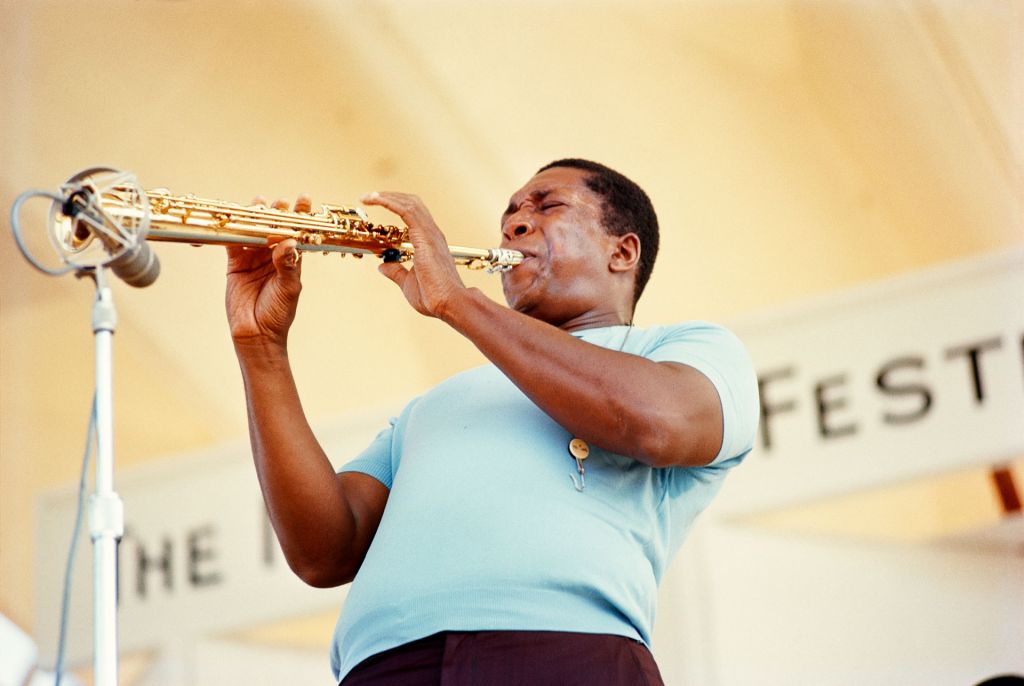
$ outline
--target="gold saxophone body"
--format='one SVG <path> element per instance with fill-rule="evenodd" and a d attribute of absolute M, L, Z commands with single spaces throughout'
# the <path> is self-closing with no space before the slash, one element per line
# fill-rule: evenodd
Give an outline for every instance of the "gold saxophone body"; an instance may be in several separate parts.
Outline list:
<path fill-rule="evenodd" d="M 118 234 L 135 233 L 147 240 L 192 244 L 270 246 L 287 239 L 296 239 L 299 250 L 355 256 L 374 255 L 388 261 L 400 262 L 413 259 L 414 251 L 406 228 L 372 223 L 361 208 L 323 203 L 316 212 L 297 212 L 256 205 L 249 206 L 188 195 L 174 195 L 169 190 L 160 188 L 145 190 L 135 183 L 133 175 L 106 168 L 95 168 L 78 173 L 62 188 L 64 200 L 50 213 L 52 237 L 62 251 L 73 254 L 84 251 L 98 239 L 110 249 Z M 521 262 L 524 256 L 518 251 L 500 248 L 481 249 L 449 245 L 449 251 L 455 263 L 471 269 L 508 270 Z"/>

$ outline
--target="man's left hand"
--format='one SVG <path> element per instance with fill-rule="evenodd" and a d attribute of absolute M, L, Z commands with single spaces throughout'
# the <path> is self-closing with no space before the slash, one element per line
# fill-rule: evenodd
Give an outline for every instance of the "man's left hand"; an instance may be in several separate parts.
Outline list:
<path fill-rule="evenodd" d="M 448 249 L 447 241 L 421 199 L 415 195 L 392 192 L 373 192 L 360 199 L 364 204 L 381 206 L 397 214 L 409 229 L 410 240 L 414 247 L 414 265 L 409 269 L 398 263 L 382 263 L 378 270 L 397 284 L 410 304 L 421 314 L 440 318 L 455 296 L 466 288 L 461 279 Z"/>

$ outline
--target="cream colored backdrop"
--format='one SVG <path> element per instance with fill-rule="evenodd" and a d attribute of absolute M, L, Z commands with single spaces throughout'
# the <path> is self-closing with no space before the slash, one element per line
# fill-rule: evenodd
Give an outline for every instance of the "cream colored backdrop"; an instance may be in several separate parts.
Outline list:
<path fill-rule="evenodd" d="M 452 242 L 483 247 L 497 243 L 497 220 L 509 194 L 545 162 L 568 155 L 596 158 L 634 177 L 652 196 L 663 224 L 663 253 L 636 320 L 641 324 L 696 318 L 728 321 L 790 300 L 1024 242 L 1021 162 L 1024 157 L 1024 4 L 1018 0 L 647 2 L 271 2 L 119 0 L 78 3 L 53 1 L 0 3 L 0 205 L 6 213 L 17 193 L 31 187 L 53 188 L 80 168 L 102 164 L 133 170 L 146 185 L 237 201 L 307 191 L 324 202 L 351 202 L 373 188 L 415 191 L 427 201 Z M 32 509 L 39 491 L 76 480 L 92 388 L 91 286 L 85 282 L 44 277 L 27 266 L 9 238 L 0 241 L 0 612 L 32 629 Z M 115 340 L 116 457 L 119 468 L 245 436 L 241 385 L 222 319 L 223 253 L 218 248 L 156 245 L 164 273 L 145 291 L 114 287 L 121 320 Z M 296 372 L 309 416 L 316 422 L 409 396 L 482 358 L 471 346 L 439 324 L 414 315 L 371 263 L 312 256 L 305 260 L 306 291 L 292 338 Z M 474 274 L 467 279 L 499 298 L 496 279 Z M 42 222 L 43 211 L 32 207 L 24 221 Z"/>

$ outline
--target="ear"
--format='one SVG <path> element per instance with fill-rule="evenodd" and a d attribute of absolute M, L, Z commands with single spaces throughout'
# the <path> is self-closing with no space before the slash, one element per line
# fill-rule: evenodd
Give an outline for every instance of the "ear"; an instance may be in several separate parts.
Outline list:
<path fill-rule="evenodd" d="M 612 254 L 609 263 L 609 269 L 613 272 L 626 272 L 635 269 L 638 264 L 641 252 L 641 245 L 638 236 L 634 233 L 629 233 L 616 237 L 614 246 L 615 250 Z"/>

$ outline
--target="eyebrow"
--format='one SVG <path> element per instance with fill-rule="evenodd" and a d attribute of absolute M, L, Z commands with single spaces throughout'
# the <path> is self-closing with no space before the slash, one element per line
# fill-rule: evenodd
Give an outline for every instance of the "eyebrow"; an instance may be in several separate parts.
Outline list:
<path fill-rule="evenodd" d="M 541 189 L 531 192 L 526 198 L 536 202 L 540 202 L 552 192 L 552 189 Z M 508 205 L 502 216 L 504 218 L 517 211 L 518 207 L 515 203 L 514 198 L 509 201 Z"/>

